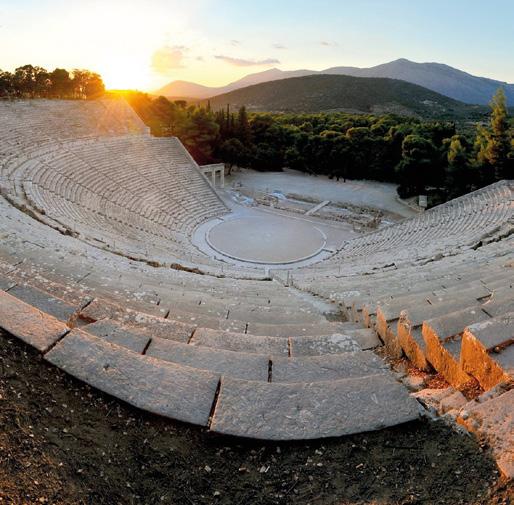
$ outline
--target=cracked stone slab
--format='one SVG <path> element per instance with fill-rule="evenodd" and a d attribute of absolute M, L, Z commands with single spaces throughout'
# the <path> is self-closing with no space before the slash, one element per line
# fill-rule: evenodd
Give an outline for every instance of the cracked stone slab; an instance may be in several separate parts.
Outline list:
<path fill-rule="evenodd" d="M 7 291 L 15 286 L 16 286 L 16 282 L 15 282 L 8 278 L 2 275 L 0 275 L 0 290 L 2 290 Z"/>
<path fill-rule="evenodd" d="M 72 318 L 76 311 L 75 307 L 56 297 L 50 295 L 46 292 L 30 286 L 18 284 L 9 290 L 9 294 L 14 296 L 28 304 L 50 315 L 63 322 L 67 322 Z"/>
<path fill-rule="evenodd" d="M 246 322 L 242 321 L 226 319 L 225 315 L 220 316 L 214 315 L 207 315 L 199 313 L 179 311 L 174 308 L 171 308 L 167 317 L 168 319 L 187 324 L 221 330 L 224 330 L 236 332 L 243 332 L 246 327 Z"/>
<path fill-rule="evenodd" d="M 362 328 L 357 329 L 345 330 L 345 334 L 346 334 L 354 339 L 362 350 L 367 350 L 382 346 L 382 343 L 378 337 L 377 333 L 373 329 L 369 328 Z"/>
<path fill-rule="evenodd" d="M 272 360 L 272 382 L 310 382 L 325 381 L 367 376 L 385 372 L 388 369 L 383 360 L 370 351 L 358 351 L 339 354 L 329 354 L 321 356 L 306 357 L 276 358 Z"/>
<path fill-rule="evenodd" d="M 171 320 L 145 313 L 123 308 L 121 306 L 99 299 L 95 299 L 86 307 L 80 313 L 80 317 L 87 321 L 94 322 L 106 319 L 113 319 L 123 324 L 134 328 L 135 331 L 143 333 L 151 337 L 157 337 L 184 342 L 188 341 L 195 328 L 193 325 Z"/>
<path fill-rule="evenodd" d="M 342 333 L 344 328 L 339 325 L 342 323 L 330 322 L 309 323 L 301 324 L 274 324 L 250 322 L 248 323 L 247 334 L 254 335 L 280 337 L 310 336 L 334 334 L 335 333 Z"/>
<path fill-rule="evenodd" d="M 9 333 L 19 338 L 28 344 L 42 352 L 44 352 L 69 331 L 68 326 L 55 318 L 29 305 L 15 297 L 0 290 L 0 327 Z"/>
<path fill-rule="evenodd" d="M 219 375 L 171 363 L 140 355 L 80 330 L 73 330 L 44 356 L 46 360 L 77 378 L 102 391 L 141 409 L 160 415 L 182 421 L 205 426 L 208 422 L 210 412 L 219 380 Z"/>
<path fill-rule="evenodd" d="M 84 328 L 87 333 L 100 337 L 109 342 L 126 348 L 134 352 L 141 354 L 147 346 L 150 340 L 149 336 L 136 333 L 126 327 L 118 325 L 113 321 L 105 320 L 101 320 L 91 324 Z"/>
<path fill-rule="evenodd" d="M 406 389 L 389 375 L 380 374 L 371 376 L 322 382 L 296 383 L 291 384 L 279 383 L 265 383 L 228 378 L 223 378 L 217 404 L 211 425 L 211 430 L 219 433 L 251 438 L 274 440 L 292 440 L 311 439 L 345 435 L 376 430 L 417 419 L 420 414 L 420 408 L 416 401 L 410 397 Z"/>
<path fill-rule="evenodd" d="M 194 333 L 189 345 L 198 346 L 202 346 L 212 348 L 270 356 L 288 356 L 289 352 L 288 338 L 250 335 L 242 333 L 227 332 L 205 328 L 198 328 Z"/>
<path fill-rule="evenodd" d="M 305 356 L 318 356 L 328 354 L 336 354 L 348 352 L 353 352 L 362 350 L 355 339 L 347 335 L 336 334 L 325 336 L 316 336 L 294 337 L 290 338 L 290 354 L 292 357 Z"/>
<path fill-rule="evenodd" d="M 163 360 L 213 372 L 222 375 L 250 380 L 267 381 L 268 377 L 269 360 L 267 356 L 254 354 L 215 349 L 190 345 L 163 339 L 153 338 L 145 355 Z"/>

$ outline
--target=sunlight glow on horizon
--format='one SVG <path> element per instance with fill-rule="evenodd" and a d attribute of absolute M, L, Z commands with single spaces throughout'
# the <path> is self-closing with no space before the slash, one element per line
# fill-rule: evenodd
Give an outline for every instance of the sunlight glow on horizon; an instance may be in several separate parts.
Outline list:
<path fill-rule="evenodd" d="M 341 0 L 320 0 L 315 5 L 309 0 L 282 1 L 262 0 L 258 3 L 248 0 L 191 0 L 186 3 L 181 0 L 109 0 L 83 0 L 71 4 L 64 0 L 0 0 L 0 46 L 10 48 L 0 55 L 0 69 L 11 70 L 25 64 L 41 65 L 51 71 L 55 68 L 85 68 L 101 74 L 108 89 L 135 89 L 153 91 L 174 80 L 192 81 L 207 86 L 223 86 L 246 75 L 276 67 L 285 70 L 305 68 L 317 70 L 339 65 L 368 67 L 403 57 L 419 62 L 435 61 L 447 64 L 476 75 L 514 82 L 514 65 L 508 49 L 514 45 L 514 37 L 508 21 L 514 16 L 514 5 L 507 0 L 492 0 L 503 12 L 480 8 L 481 0 L 456 0 L 450 7 L 442 0 L 434 0 L 434 5 L 417 6 L 406 0 L 364 0 L 358 3 Z M 461 28 L 451 21 L 456 11 L 462 18 Z M 484 32 L 480 38 L 473 36 L 477 27 Z"/>

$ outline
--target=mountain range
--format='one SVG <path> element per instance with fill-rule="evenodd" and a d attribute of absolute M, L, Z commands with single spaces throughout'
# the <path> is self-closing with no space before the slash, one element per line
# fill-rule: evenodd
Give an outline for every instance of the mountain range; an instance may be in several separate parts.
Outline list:
<path fill-rule="evenodd" d="M 488 104 L 492 96 L 499 87 L 504 87 L 509 105 L 514 105 L 514 85 L 504 82 L 483 77 L 478 77 L 444 64 L 436 63 L 416 63 L 403 58 L 391 62 L 368 68 L 348 67 L 343 66 L 333 67 L 320 71 L 316 71 L 304 69 L 291 71 L 284 71 L 274 68 L 245 76 L 241 79 L 221 87 L 210 87 L 186 81 L 173 81 L 155 92 L 155 94 L 171 97 L 186 97 L 192 99 L 206 99 L 257 84 L 291 78 L 322 74 L 397 79 L 418 85 L 450 98 L 469 104 Z"/>

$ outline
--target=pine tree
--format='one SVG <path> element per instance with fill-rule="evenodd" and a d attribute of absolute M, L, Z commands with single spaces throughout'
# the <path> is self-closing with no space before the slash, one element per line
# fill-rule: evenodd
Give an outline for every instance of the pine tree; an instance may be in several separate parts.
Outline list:
<path fill-rule="evenodd" d="M 511 141 L 509 131 L 509 124 L 505 93 L 501 87 L 494 96 L 491 102 L 492 111 L 487 146 L 485 154 L 488 162 L 495 172 L 495 178 L 500 179 L 507 177 L 509 160 L 508 160 L 511 148 Z"/>
<path fill-rule="evenodd" d="M 239 110 L 238 114 L 237 131 L 237 135 L 240 141 L 246 146 L 250 144 L 251 136 L 251 131 L 249 123 L 248 117 L 245 106 L 242 106 Z"/>
<path fill-rule="evenodd" d="M 445 183 L 449 194 L 451 197 L 455 197 L 466 192 L 466 188 L 470 186 L 473 181 L 470 180 L 468 169 L 469 168 L 464 138 L 459 135 L 455 135 L 450 139 L 448 148 L 447 157 L 448 165 L 446 169 L 446 179 Z"/>

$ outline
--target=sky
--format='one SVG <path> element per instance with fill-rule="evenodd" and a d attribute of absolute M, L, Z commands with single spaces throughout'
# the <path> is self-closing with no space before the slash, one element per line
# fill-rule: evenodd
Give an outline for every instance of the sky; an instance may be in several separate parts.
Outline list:
<path fill-rule="evenodd" d="M 275 67 L 285 70 L 304 68 L 318 70 L 334 66 L 352 66 L 367 67 L 401 58 L 422 62 L 433 61 L 447 64 L 474 74 L 514 83 L 514 0 L 176 0 L 0 0 L 0 69 L 12 71 L 17 67 L 28 63 L 48 68 L 86 68 L 100 73 L 109 89 L 136 89 L 152 91 L 174 80 L 187 80 L 210 86 L 221 86 L 252 73 Z"/>

